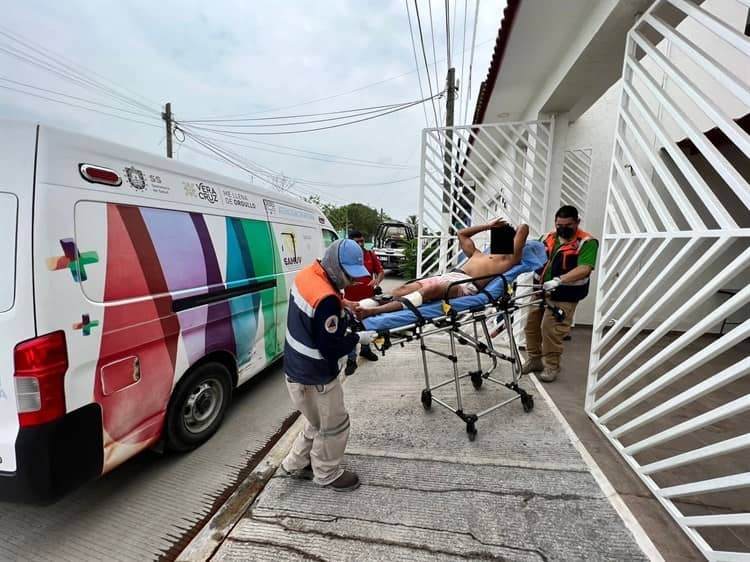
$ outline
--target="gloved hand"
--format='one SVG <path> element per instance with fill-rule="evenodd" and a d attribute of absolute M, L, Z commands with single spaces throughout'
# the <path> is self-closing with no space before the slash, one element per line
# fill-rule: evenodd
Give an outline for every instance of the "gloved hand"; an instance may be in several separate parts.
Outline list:
<path fill-rule="evenodd" d="M 552 291 L 556 289 L 562 282 L 560 278 L 561 277 L 554 277 L 554 278 L 548 281 L 544 282 L 543 287 L 544 291 Z"/>
<path fill-rule="evenodd" d="M 377 331 L 371 330 L 366 330 L 358 332 L 359 338 L 359 343 L 364 345 L 368 345 L 374 341 L 378 336 Z"/>

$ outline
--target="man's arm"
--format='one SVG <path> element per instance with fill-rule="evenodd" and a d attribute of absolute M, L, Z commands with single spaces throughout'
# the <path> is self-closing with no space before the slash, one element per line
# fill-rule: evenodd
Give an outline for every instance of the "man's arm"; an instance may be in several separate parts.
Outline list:
<path fill-rule="evenodd" d="M 595 266 L 598 247 L 598 241 L 594 240 L 587 240 L 581 248 L 578 260 L 579 265 L 570 271 L 560 276 L 562 282 L 570 283 L 584 279 L 589 277 Z"/>
<path fill-rule="evenodd" d="M 586 278 L 590 275 L 592 270 L 591 266 L 587 265 L 580 265 L 568 272 L 560 276 L 560 281 L 564 283 L 572 283 Z"/>
<path fill-rule="evenodd" d="M 520 224 L 517 230 L 514 239 L 514 252 L 512 258 L 513 265 L 520 263 L 522 258 L 522 253 L 526 243 L 529 232 L 529 228 L 527 224 Z"/>
<path fill-rule="evenodd" d="M 335 296 L 331 295 L 323 299 L 318 305 L 313 321 L 313 329 L 317 348 L 323 357 L 329 360 L 335 360 L 348 354 L 356 345 L 360 338 L 355 334 L 347 333 L 348 322 L 346 317 L 341 315 L 341 305 Z"/>
<path fill-rule="evenodd" d="M 374 283 L 370 283 L 376 288 L 382 281 L 384 277 L 384 270 L 381 263 L 378 258 L 374 251 L 370 250 L 373 264 L 375 268 L 375 272 L 376 276 Z"/>
<path fill-rule="evenodd" d="M 488 230 L 492 228 L 498 227 L 508 224 L 500 218 L 487 224 L 468 227 L 460 230 L 457 233 L 459 243 L 464 254 L 471 257 L 478 251 L 471 237 L 480 232 Z"/>

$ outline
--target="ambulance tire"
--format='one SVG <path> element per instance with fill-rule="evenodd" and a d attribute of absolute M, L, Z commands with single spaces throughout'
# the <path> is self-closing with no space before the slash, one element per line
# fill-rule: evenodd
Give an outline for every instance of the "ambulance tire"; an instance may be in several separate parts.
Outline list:
<path fill-rule="evenodd" d="M 226 366 L 217 362 L 204 363 L 186 374 L 174 392 L 167 411 L 165 434 L 165 445 L 169 450 L 177 452 L 186 452 L 194 449 L 209 439 L 219 429 L 232 396 L 232 377 Z"/>

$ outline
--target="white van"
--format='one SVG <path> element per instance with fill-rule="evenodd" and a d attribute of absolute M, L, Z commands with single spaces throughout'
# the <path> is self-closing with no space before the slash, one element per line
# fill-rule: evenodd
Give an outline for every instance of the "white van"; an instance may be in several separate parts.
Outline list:
<path fill-rule="evenodd" d="M 325 217 L 312 205 L 180 163 L 97 139 L 32 124 L 0 121 L 0 414 L 0 499 L 46 502 L 112 469 L 133 455 L 161 441 L 171 450 L 187 451 L 207 440 L 219 427 L 234 389 L 281 356 L 283 351 L 288 292 L 296 272 L 320 256 L 337 235 Z"/>

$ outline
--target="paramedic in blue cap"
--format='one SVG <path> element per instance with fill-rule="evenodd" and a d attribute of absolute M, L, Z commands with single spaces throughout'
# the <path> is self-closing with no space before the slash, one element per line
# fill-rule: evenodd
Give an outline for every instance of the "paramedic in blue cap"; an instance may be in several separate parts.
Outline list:
<path fill-rule="evenodd" d="M 302 270 L 296 277 L 290 293 L 284 357 L 284 367 L 289 395 L 294 405 L 302 414 L 305 423 L 291 450 L 282 463 L 281 468 L 286 474 L 301 479 L 312 480 L 317 484 L 338 491 L 350 491 L 359 487 L 360 481 L 356 474 L 341 467 L 348 438 L 350 424 L 343 397 L 343 390 L 339 381 L 340 361 L 359 343 L 370 344 L 377 333 L 370 331 L 355 333 L 347 331 L 350 316 L 344 310 L 341 291 L 356 278 L 369 275 L 363 264 L 363 252 L 355 241 L 347 239 L 335 241 L 326 251 L 324 257 Z"/>

